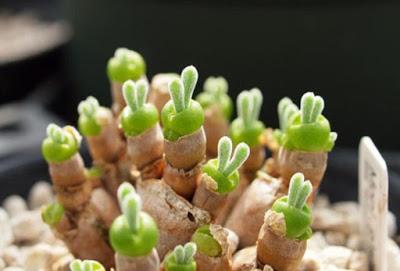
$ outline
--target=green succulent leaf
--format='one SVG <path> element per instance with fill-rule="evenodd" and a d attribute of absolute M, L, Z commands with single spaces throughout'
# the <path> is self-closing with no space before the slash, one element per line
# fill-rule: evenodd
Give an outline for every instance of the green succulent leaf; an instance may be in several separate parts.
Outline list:
<path fill-rule="evenodd" d="M 178 245 L 174 250 L 173 252 L 167 255 L 164 264 L 164 269 L 167 271 L 195 271 L 196 269 L 196 263 L 193 257 L 195 255 L 197 248 L 196 244 L 192 242 L 185 244 L 185 246 Z"/>
<path fill-rule="evenodd" d="M 78 259 L 76 259 L 71 262 L 69 266 L 71 271 L 106 271 L 102 264 L 96 261 L 92 260 L 84 260 L 82 261 Z"/>
<path fill-rule="evenodd" d="M 210 231 L 210 225 L 203 225 L 196 230 L 192 237 L 192 242 L 196 243 L 197 249 L 200 253 L 201 253 L 211 257 L 217 257 L 221 256 L 222 250 L 222 249 L 219 243 L 215 240 Z"/>
<path fill-rule="evenodd" d="M 138 53 L 134 51 L 124 48 L 118 48 L 115 52 L 114 56 L 108 61 L 107 68 L 107 73 L 110 80 L 122 83 L 128 80 L 133 80 L 135 81 L 142 77 L 146 72 L 146 65 L 144 60 L 142 56 Z"/>
<path fill-rule="evenodd" d="M 42 220 L 47 224 L 50 226 L 53 226 L 59 223 L 64 214 L 64 208 L 61 204 L 57 203 L 51 203 L 53 204 L 48 204 L 48 205 L 42 208 L 41 212 Z"/>
<path fill-rule="evenodd" d="M 86 136 L 94 136 L 99 135 L 101 131 L 101 127 L 97 119 L 97 115 L 99 111 L 100 106 L 96 98 L 89 96 L 85 100 L 80 102 L 78 106 L 78 111 L 79 115 L 78 124 L 79 131 Z"/>

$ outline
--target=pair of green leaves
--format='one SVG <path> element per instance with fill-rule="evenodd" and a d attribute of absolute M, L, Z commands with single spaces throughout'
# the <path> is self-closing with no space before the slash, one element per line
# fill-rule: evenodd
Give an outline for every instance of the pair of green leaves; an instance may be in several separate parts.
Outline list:
<path fill-rule="evenodd" d="M 226 119 L 229 120 L 231 117 L 233 109 L 232 101 L 227 93 L 228 91 L 228 83 L 224 77 L 208 77 L 205 81 L 203 85 L 203 92 L 198 95 L 196 99 L 202 106 L 205 109 L 215 104 L 221 111 Z"/>
<path fill-rule="evenodd" d="M 330 151 L 333 147 L 338 134 L 331 132 L 329 121 L 321 114 L 324 108 L 324 100 L 319 96 L 315 96 L 311 91 L 302 95 L 300 111 L 289 98 L 283 98 L 278 105 L 278 112 L 280 124 L 280 131 L 276 132 L 278 142 L 286 148 L 291 150 L 314 151 Z"/>
<path fill-rule="evenodd" d="M 148 255 L 156 245 L 159 237 L 159 234 L 157 226 L 154 220 L 146 213 L 141 211 L 142 201 L 132 185 L 126 182 L 121 184 L 118 190 L 118 200 L 123 214 L 116 218 L 112 224 L 109 232 L 110 242 L 114 250 L 123 255 L 133 257 Z"/>
<path fill-rule="evenodd" d="M 148 95 L 149 90 L 149 86 L 146 80 L 141 79 L 135 83 L 135 82 L 131 80 L 126 81 L 123 85 L 123 94 L 125 101 L 127 105 L 122 112 L 121 116 L 121 120 L 120 124 L 126 136 L 136 136 L 142 133 L 151 128 L 158 123 L 158 112 L 156 108 L 153 104 L 146 103 Z"/>
<path fill-rule="evenodd" d="M 312 236 L 312 231 L 310 227 L 312 219 L 311 209 L 306 205 L 306 201 L 312 191 L 312 186 L 310 181 L 304 181 L 304 175 L 301 173 L 296 173 L 291 177 L 288 196 L 282 197 L 274 202 L 272 209 L 274 211 L 283 214 L 285 218 L 286 230 L 286 237 L 290 239 L 296 239 L 303 240 L 308 239 Z"/>
<path fill-rule="evenodd" d="M 96 261 L 92 260 L 83 260 L 76 259 L 71 262 L 69 266 L 71 271 L 106 271 L 102 264 Z"/>
<path fill-rule="evenodd" d="M 194 66 L 189 66 L 182 70 L 180 78 L 173 79 L 169 84 L 169 89 L 171 100 L 166 104 L 162 110 L 161 115 L 163 126 L 164 137 L 170 141 L 175 141 L 183 136 L 191 134 L 198 130 L 203 125 L 204 119 L 204 113 L 200 104 L 192 99 L 193 94 L 198 78 L 198 72 Z"/>
<path fill-rule="evenodd" d="M 197 247 L 195 243 L 189 242 L 183 246 L 179 245 L 175 247 L 174 251 L 167 255 L 164 263 L 164 267 L 165 271 L 196 271 L 196 263 L 193 257 L 197 251 Z"/>
<path fill-rule="evenodd" d="M 250 153 L 250 150 L 247 144 L 243 143 L 238 143 L 232 156 L 232 152 L 233 148 L 231 138 L 224 136 L 219 140 L 218 147 L 218 155 L 217 159 L 212 159 L 207 162 L 203 167 L 203 172 L 210 176 L 217 184 L 217 192 L 221 194 L 225 194 L 234 190 L 237 186 L 239 182 L 239 174 L 238 169 L 247 159 Z"/>
<path fill-rule="evenodd" d="M 146 65 L 144 60 L 142 56 L 138 53 L 134 51 L 130 50 L 126 48 L 118 48 L 115 52 L 114 56 L 108 61 L 107 68 L 107 72 L 109 79 L 113 81 L 122 83 L 128 80 L 137 80 L 143 76 L 146 72 Z"/>
<path fill-rule="evenodd" d="M 62 128 L 52 123 L 48 125 L 46 132 L 48 136 L 43 140 L 42 145 L 42 153 L 46 161 L 51 162 L 62 162 L 70 159 L 73 155 L 77 153 L 80 146 L 81 141 L 81 137 L 77 131 L 71 126 L 66 126 Z"/>
<path fill-rule="evenodd" d="M 237 99 L 238 118 L 233 121 L 230 130 L 230 135 L 234 143 L 237 144 L 240 142 L 246 142 L 251 148 L 260 144 L 260 137 L 264 129 L 264 125 L 259 119 L 263 98 L 261 91 L 257 88 L 253 88 L 252 90 L 248 91 L 242 91 L 239 95 Z"/>

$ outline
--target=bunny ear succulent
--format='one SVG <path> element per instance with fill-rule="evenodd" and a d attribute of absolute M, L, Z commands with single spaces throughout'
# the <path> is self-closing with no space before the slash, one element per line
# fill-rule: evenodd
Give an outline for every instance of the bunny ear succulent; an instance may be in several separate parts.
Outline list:
<path fill-rule="evenodd" d="M 218 147 L 218 155 L 217 159 L 212 159 L 207 162 L 203 167 L 203 172 L 209 176 L 217 183 L 217 187 L 216 191 L 221 194 L 225 194 L 234 190 L 237 186 L 239 182 L 239 174 L 238 169 L 247 159 L 249 155 L 250 150 L 247 144 L 243 143 L 239 143 L 235 149 L 235 150 L 232 156 L 232 142 L 230 138 L 224 136 L 219 140 Z"/>
<path fill-rule="evenodd" d="M 140 134 L 151 128 L 158 123 L 158 111 L 154 105 L 146 102 L 148 96 L 149 86 L 146 80 L 141 79 L 135 83 L 131 80 L 129 80 L 124 83 L 122 88 L 123 92 L 123 96 L 127 105 L 124 109 L 121 115 L 121 120 L 120 124 L 126 136 L 135 136 Z"/>
<path fill-rule="evenodd" d="M 106 271 L 102 264 L 96 261 L 92 260 L 83 260 L 75 259 L 77 260 L 73 260 L 70 264 L 70 270 L 73 271 Z"/>
<path fill-rule="evenodd" d="M 198 95 L 196 99 L 202 106 L 205 109 L 213 105 L 217 105 L 221 109 L 224 116 L 228 121 L 232 114 L 233 108 L 232 101 L 227 93 L 228 91 L 228 83 L 224 77 L 208 77 L 204 83 L 203 88 L 203 92 Z"/>
<path fill-rule="evenodd" d="M 278 117 L 279 121 L 280 129 L 275 129 L 274 134 L 274 135 L 276 139 L 281 146 L 282 143 L 282 138 L 288 127 L 293 119 L 293 118 L 299 110 L 297 106 L 293 103 L 291 99 L 287 97 L 284 97 L 279 101 L 278 106 Z"/>
<path fill-rule="evenodd" d="M 197 251 L 197 247 L 195 243 L 190 242 L 190 243 L 185 244 L 184 246 L 180 245 L 176 246 L 173 252 L 166 256 L 165 264 L 164 265 L 164 269 L 167 271 L 195 271 L 196 269 L 196 263 L 193 257 Z"/>
<path fill-rule="evenodd" d="M 193 94 L 198 78 L 198 72 L 194 66 L 188 66 L 181 72 L 181 77 L 173 80 L 169 84 L 169 89 L 171 100 L 166 104 L 162 110 L 161 115 L 163 126 L 164 137 L 170 141 L 175 141 L 183 136 L 191 134 L 198 130 L 203 125 L 204 119 L 204 113 L 200 104 L 192 99 Z"/>
<path fill-rule="evenodd" d="M 53 123 L 48 125 L 46 132 L 47 132 L 47 137 L 43 140 L 42 145 L 42 153 L 46 161 L 51 162 L 61 162 L 70 159 L 73 155 L 77 153 L 80 146 L 81 141 L 81 137 L 74 127 L 70 126 L 66 126 L 62 128 Z"/>
<path fill-rule="evenodd" d="M 144 60 L 142 56 L 138 53 L 132 50 L 125 48 L 118 48 L 115 52 L 114 56 L 108 61 L 107 68 L 107 72 L 109 79 L 113 81 L 122 83 L 128 80 L 133 80 L 135 81 L 142 77 L 146 72 L 146 65 Z"/>
<path fill-rule="evenodd" d="M 238 144 L 239 142 L 243 142 L 247 143 L 250 147 L 253 147 L 260 144 L 260 136 L 264 129 L 264 125 L 259 119 L 260 112 L 263 100 L 263 97 L 261 92 L 258 88 L 254 88 L 249 91 L 242 91 L 237 98 L 237 102 L 238 118 L 233 121 L 231 126 L 230 133 L 232 139 L 235 144 Z"/>
<path fill-rule="evenodd" d="M 97 99 L 89 95 L 85 100 L 80 102 L 78 106 L 78 111 L 79 115 L 78 124 L 79 131 L 86 136 L 95 136 L 100 134 L 101 130 L 101 126 L 97 119 L 97 115 L 99 111 L 100 107 Z"/>
<path fill-rule="evenodd" d="M 272 210 L 278 213 L 282 213 L 285 217 L 286 229 L 286 237 L 290 239 L 296 239 L 303 240 L 308 239 L 312 236 L 312 231 L 310 227 L 312 219 L 311 209 L 306 205 L 306 201 L 312 191 L 312 186 L 309 180 L 305 181 L 303 173 L 297 173 L 292 176 L 290 182 L 288 196 L 282 197 L 275 201 L 272 207 Z"/>
<path fill-rule="evenodd" d="M 329 121 L 321 114 L 324 108 L 324 101 L 321 96 L 316 96 L 311 92 L 303 94 L 301 101 L 301 106 L 300 111 L 296 112 L 289 118 L 283 121 L 285 124 L 285 134 L 282 139 L 282 144 L 285 148 L 290 150 L 292 149 L 306 151 L 330 151 L 333 147 L 338 134 L 331 132 Z M 286 115 L 293 112 L 286 108 Z"/>
<path fill-rule="evenodd" d="M 133 257 L 146 255 L 150 253 L 157 243 L 159 235 L 157 226 L 154 220 L 146 213 L 141 211 L 142 203 L 140 197 L 136 192 L 134 188 L 131 184 L 124 182 L 126 183 L 121 184 L 117 192 L 119 204 L 123 214 L 116 218 L 112 224 L 109 232 L 111 244 L 114 250 L 123 255 Z"/>

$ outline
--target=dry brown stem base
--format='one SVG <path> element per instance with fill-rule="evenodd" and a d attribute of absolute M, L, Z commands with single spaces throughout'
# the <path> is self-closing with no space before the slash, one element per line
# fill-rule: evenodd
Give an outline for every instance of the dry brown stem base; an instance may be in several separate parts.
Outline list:
<path fill-rule="evenodd" d="M 181 169 L 174 168 L 170 165 L 167 162 L 163 174 L 163 180 L 179 195 L 189 200 L 191 200 L 194 194 L 200 178 L 201 176 L 201 166 L 199 165 L 188 171 Z"/>
<path fill-rule="evenodd" d="M 86 181 L 85 168 L 83 160 L 79 153 L 77 153 L 66 161 L 60 162 L 49 163 L 49 171 L 53 184 L 57 186 L 64 187 L 80 185 Z"/>
<path fill-rule="evenodd" d="M 197 207 L 209 212 L 214 222 L 226 205 L 228 194 L 222 195 L 215 191 L 217 189 L 217 185 L 215 181 L 210 177 L 206 174 L 202 174 L 199 185 L 197 188 L 193 197 L 192 204 Z"/>
<path fill-rule="evenodd" d="M 186 200 L 175 193 L 173 189 L 162 180 L 147 180 L 137 185 L 138 192 L 142 198 L 143 202 L 143 210 L 151 215 L 159 227 L 160 238 L 156 248 L 161 259 L 178 244 L 184 244 L 190 240 L 193 233 L 199 226 L 210 223 L 211 218 L 208 212 L 195 207 Z"/>
<path fill-rule="evenodd" d="M 271 208 L 272 205 L 278 196 L 278 191 L 281 184 L 279 180 L 265 174 L 261 174 L 258 178 L 254 180 L 240 198 L 233 209 L 227 220 L 225 226 L 235 232 L 239 237 L 240 243 L 240 247 L 245 247 L 255 245 L 261 227 L 264 222 L 264 216 L 266 211 Z"/>
<path fill-rule="evenodd" d="M 116 269 L 118 271 L 159 271 L 160 269 L 160 260 L 156 250 L 154 248 L 149 255 L 142 256 L 138 257 L 131 257 L 122 255 L 118 253 L 115 253 L 115 257 Z"/>
<path fill-rule="evenodd" d="M 218 153 L 218 143 L 220 138 L 228 134 L 229 127 L 229 123 L 223 115 L 220 108 L 216 105 L 208 107 L 205 111 L 204 128 L 207 140 L 206 144 L 207 151 L 207 155 L 211 157 L 216 157 Z"/>

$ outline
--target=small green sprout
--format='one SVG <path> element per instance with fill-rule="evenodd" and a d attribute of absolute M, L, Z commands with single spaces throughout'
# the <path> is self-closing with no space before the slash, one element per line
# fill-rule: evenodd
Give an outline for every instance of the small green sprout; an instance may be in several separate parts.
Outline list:
<path fill-rule="evenodd" d="M 69 126 L 62 128 L 52 123 L 48 125 L 46 132 L 48 136 L 43 140 L 42 145 L 42 153 L 46 161 L 51 162 L 60 162 L 65 161 L 71 158 L 75 154 L 76 154 L 80 146 L 81 138 L 78 132 L 73 127 Z"/>
<path fill-rule="evenodd" d="M 112 224 L 109 234 L 110 238 L 110 242 L 114 250 L 122 255 L 133 257 L 142 256 L 149 254 L 157 243 L 159 236 L 157 225 L 151 216 L 141 210 L 142 203 L 140 197 L 136 192 L 133 186 L 125 181 L 118 189 L 118 200 L 123 214 L 116 218 Z"/>
<path fill-rule="evenodd" d="M 80 102 L 78 106 L 78 111 L 79 115 L 78 124 L 79 131 L 86 136 L 95 136 L 100 134 L 101 130 L 101 126 L 98 122 L 97 117 L 100 107 L 97 99 L 89 95 L 86 100 Z"/>
<path fill-rule="evenodd" d="M 191 134 L 198 130 L 203 125 L 204 119 L 204 113 L 200 104 L 192 99 L 193 94 L 198 78 L 198 72 L 194 66 L 188 66 L 181 72 L 181 78 L 172 80 L 169 84 L 169 89 L 171 100 L 166 104 L 162 110 L 161 115 L 163 126 L 164 137 L 168 140 L 175 141 L 183 136 Z"/>
<path fill-rule="evenodd" d="M 331 132 L 329 121 L 321 114 L 324 108 L 324 101 L 321 96 L 316 96 L 311 92 L 307 92 L 302 97 L 300 111 L 293 114 L 287 124 L 286 131 L 282 139 L 282 144 L 285 148 L 290 150 L 315 151 L 330 151 L 333 147 L 338 134 Z M 290 114 L 290 110 L 286 110 L 286 114 Z"/>
<path fill-rule="evenodd" d="M 82 261 L 78 259 L 76 259 L 72 261 L 69 266 L 71 271 L 106 271 L 102 264 L 96 261 L 92 260 L 84 260 Z"/>
<path fill-rule="evenodd" d="M 278 114 L 280 129 L 275 129 L 274 134 L 274 135 L 276 139 L 281 146 L 282 142 L 282 139 L 283 135 L 286 131 L 288 126 L 290 125 L 293 118 L 299 110 L 297 106 L 293 103 L 291 99 L 287 97 L 284 97 L 279 101 L 278 106 Z"/>
<path fill-rule="evenodd" d="M 91 167 L 86 169 L 85 172 L 85 173 L 88 178 L 98 178 L 102 176 L 103 174 L 103 169 L 102 171 L 101 167 L 97 166 L 93 166 Z"/>
<path fill-rule="evenodd" d="M 181 245 L 176 246 L 173 252 L 169 253 L 166 257 L 164 264 L 165 271 L 196 271 L 196 263 L 193 257 L 197 251 L 197 247 L 195 243 L 189 242 L 183 246 Z"/>
<path fill-rule="evenodd" d="M 50 226 L 53 226 L 57 224 L 61 219 L 64 214 L 64 208 L 61 204 L 57 203 L 52 203 L 43 207 L 41 211 L 41 216 L 43 221 Z"/>
<path fill-rule="evenodd" d="M 306 201 L 312 191 L 312 186 L 309 180 L 304 181 L 304 175 L 301 173 L 295 173 L 290 180 L 288 196 L 282 197 L 275 201 L 272 207 L 272 210 L 279 213 L 283 213 L 286 225 L 286 238 L 293 239 L 305 240 L 310 238 L 312 234 L 312 231 L 310 227 L 312 219 L 311 209 L 306 205 Z"/>
<path fill-rule="evenodd" d="M 205 109 L 213 105 L 217 105 L 221 109 L 224 116 L 228 121 L 231 117 L 233 109 L 232 99 L 227 95 L 228 89 L 228 83 L 224 77 L 208 77 L 204 83 L 203 88 L 203 92 L 198 95 L 196 99 L 202 106 Z"/>
<path fill-rule="evenodd" d="M 126 136 L 136 136 L 151 128 L 158 123 L 158 112 L 156 107 L 152 104 L 146 102 L 148 96 L 149 86 L 146 80 L 142 79 L 136 83 L 131 80 L 126 81 L 123 85 L 123 95 L 127 105 L 124 109 L 122 113 L 120 123 L 123 130 Z"/>
<path fill-rule="evenodd" d="M 236 145 L 240 142 L 246 142 L 251 148 L 260 144 L 260 137 L 264 129 L 264 125 L 259 119 L 260 112 L 262 104 L 263 98 L 261 91 L 257 88 L 253 88 L 252 90 L 248 91 L 242 91 L 239 95 L 237 99 L 238 118 L 233 121 L 230 130 L 230 134 L 233 141 Z"/>
<path fill-rule="evenodd" d="M 222 249 L 219 243 L 214 238 L 211 233 L 210 229 L 210 225 L 203 225 L 196 230 L 192 237 L 191 241 L 195 243 L 199 252 L 209 256 L 212 257 L 218 257 L 222 254 Z"/>
<path fill-rule="evenodd" d="M 239 182 L 239 174 L 238 169 L 247 159 L 249 155 L 250 150 L 247 144 L 243 143 L 239 143 L 235 149 L 235 150 L 233 155 L 231 159 L 232 151 L 232 140 L 228 137 L 224 136 L 219 140 L 218 147 L 218 155 L 217 159 L 212 159 L 207 162 L 203 167 L 203 172 L 212 178 L 217 184 L 217 192 L 221 194 L 225 194 L 234 190 L 237 186 Z"/>
<path fill-rule="evenodd" d="M 122 83 L 128 80 L 133 80 L 135 81 L 141 78 L 146 72 L 146 65 L 144 60 L 142 56 L 138 53 L 134 51 L 130 50 L 126 48 L 117 48 L 114 55 L 108 62 L 107 67 L 107 72 L 109 79 L 113 81 Z"/>

